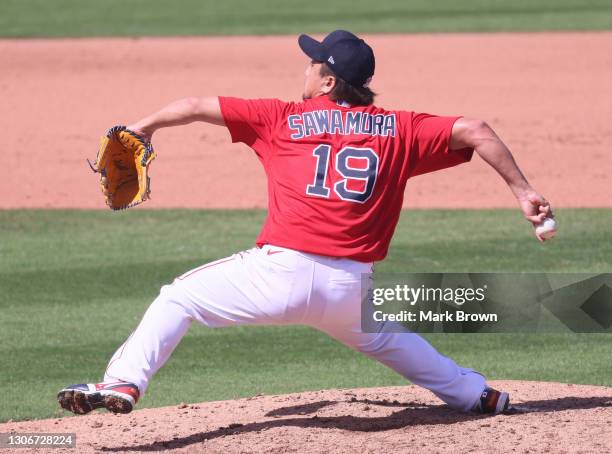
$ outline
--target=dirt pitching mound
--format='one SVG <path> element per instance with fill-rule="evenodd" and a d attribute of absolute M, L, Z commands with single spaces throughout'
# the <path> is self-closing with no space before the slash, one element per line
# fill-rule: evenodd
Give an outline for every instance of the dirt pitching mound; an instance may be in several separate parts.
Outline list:
<path fill-rule="evenodd" d="M 162 451 L 185 452 L 319 452 L 323 453 L 386 452 L 556 452 L 605 452 L 612 444 L 612 388 L 541 382 L 499 381 L 491 384 L 510 392 L 512 401 L 519 411 L 515 414 L 490 417 L 462 414 L 448 408 L 426 390 L 414 386 L 318 391 L 276 396 L 260 396 L 230 401 L 210 402 L 136 411 L 129 415 L 99 413 L 78 417 L 0 424 L 0 432 L 75 432 L 77 436 L 77 452 L 143 452 Z M 65 450 L 54 449 L 48 451 L 57 453 Z M 29 452 L 19 448 L 18 453 Z M 31 452 L 46 452 L 39 449 Z"/>

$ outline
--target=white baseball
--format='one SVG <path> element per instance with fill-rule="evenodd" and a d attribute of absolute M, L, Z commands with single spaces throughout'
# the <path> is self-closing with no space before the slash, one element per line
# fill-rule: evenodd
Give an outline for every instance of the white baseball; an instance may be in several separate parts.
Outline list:
<path fill-rule="evenodd" d="M 553 218 L 545 218 L 542 222 L 536 225 L 535 232 L 537 235 L 544 239 L 549 239 L 555 236 L 557 229 L 557 221 Z"/>

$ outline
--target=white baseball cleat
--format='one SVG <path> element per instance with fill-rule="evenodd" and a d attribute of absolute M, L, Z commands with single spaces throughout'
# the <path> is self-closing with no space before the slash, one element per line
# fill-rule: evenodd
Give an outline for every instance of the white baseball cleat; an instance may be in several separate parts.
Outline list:
<path fill-rule="evenodd" d="M 76 414 L 86 414 L 97 408 L 105 408 L 109 411 L 115 413 L 130 413 L 138 400 L 140 395 L 138 387 L 132 383 L 118 381 L 93 384 L 79 384 L 71 385 L 63 389 L 58 393 L 57 398 L 61 407 Z"/>

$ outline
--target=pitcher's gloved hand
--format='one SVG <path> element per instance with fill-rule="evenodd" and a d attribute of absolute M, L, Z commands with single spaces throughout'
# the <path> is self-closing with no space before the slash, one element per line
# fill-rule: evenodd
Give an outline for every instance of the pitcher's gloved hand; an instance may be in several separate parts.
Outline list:
<path fill-rule="evenodd" d="M 100 173 L 100 181 L 107 205 L 114 210 L 126 209 L 146 201 L 150 195 L 150 179 L 148 175 L 148 167 L 156 155 L 149 140 L 124 126 L 118 125 L 110 128 L 101 139 L 98 153 L 95 163 L 90 164 L 93 171 Z"/>

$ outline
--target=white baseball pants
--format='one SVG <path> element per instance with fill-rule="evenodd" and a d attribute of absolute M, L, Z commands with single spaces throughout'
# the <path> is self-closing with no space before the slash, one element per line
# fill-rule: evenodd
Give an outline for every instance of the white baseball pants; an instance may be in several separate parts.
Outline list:
<path fill-rule="evenodd" d="M 474 370 L 460 367 L 452 360 L 440 354 L 424 338 L 412 333 L 361 333 L 362 276 L 372 273 L 372 264 L 305 253 L 275 246 L 266 245 L 261 248 L 254 248 L 196 268 L 180 276 L 170 285 L 163 286 L 159 295 L 147 310 L 137 328 L 113 356 L 106 370 L 104 381 L 122 380 L 136 384 L 143 395 L 152 376 L 163 366 L 194 320 L 210 327 L 220 327 L 252 324 L 263 325 L 296 324 L 308 325 L 324 332 L 351 348 L 367 355 L 388 366 L 412 382 L 428 389 L 454 409 L 468 412 L 477 403 L 485 386 L 485 378 Z"/>

